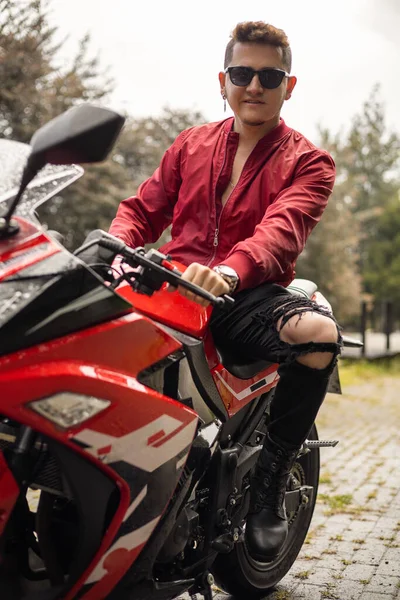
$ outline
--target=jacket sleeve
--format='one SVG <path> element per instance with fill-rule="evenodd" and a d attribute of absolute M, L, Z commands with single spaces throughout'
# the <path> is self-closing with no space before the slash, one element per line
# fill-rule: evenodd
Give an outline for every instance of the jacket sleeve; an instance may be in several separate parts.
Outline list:
<path fill-rule="evenodd" d="M 119 205 L 116 216 L 112 222 L 109 231 L 113 235 L 119 238 L 131 247 L 142 246 L 147 243 L 151 243 L 156 241 L 172 220 L 174 206 L 177 200 L 181 183 L 180 164 L 180 156 L 183 143 L 189 130 L 186 130 L 180 134 L 172 145 L 165 153 L 159 166 L 151 177 L 140 185 L 136 195 L 123 200 Z"/>
<path fill-rule="evenodd" d="M 282 281 L 284 274 L 296 260 L 302 251 L 311 232 L 320 219 L 332 191 L 335 179 L 335 163 L 327 152 L 318 149 L 304 155 L 299 161 L 291 185 L 280 192 L 272 204 L 268 207 L 262 220 L 256 227 L 253 235 L 234 246 L 223 263 L 235 269 L 240 278 L 239 290 L 256 286 L 267 281 Z"/>

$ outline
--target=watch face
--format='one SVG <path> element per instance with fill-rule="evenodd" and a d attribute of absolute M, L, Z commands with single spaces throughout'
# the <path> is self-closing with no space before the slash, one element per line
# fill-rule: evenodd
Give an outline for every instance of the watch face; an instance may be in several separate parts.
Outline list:
<path fill-rule="evenodd" d="M 227 266 L 219 266 L 218 269 L 220 272 L 221 273 L 229 277 L 231 277 L 234 279 L 238 279 L 238 276 L 236 272 L 231 268 Z"/>

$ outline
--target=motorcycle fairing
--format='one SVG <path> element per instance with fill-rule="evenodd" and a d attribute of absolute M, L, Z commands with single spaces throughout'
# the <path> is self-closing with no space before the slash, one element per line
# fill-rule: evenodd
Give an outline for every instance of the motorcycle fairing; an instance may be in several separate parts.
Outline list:
<path fill-rule="evenodd" d="M 174 329 L 199 339 L 203 338 L 206 332 L 209 318 L 212 309 L 203 307 L 191 301 L 177 292 L 173 292 L 167 291 L 167 284 L 164 284 L 160 290 L 155 292 L 150 297 L 146 295 L 134 291 L 127 282 L 123 282 L 117 289 L 117 293 L 130 302 L 136 309 L 163 324 Z M 179 267 L 181 271 L 186 267 L 176 262 L 172 263 Z"/>
<path fill-rule="evenodd" d="M 18 219 L 21 225 L 21 231 L 13 239 L 0 242 L 0 333 L 0 355 L 5 354 L 40 343 L 118 316 L 125 313 L 131 309 L 131 305 L 112 290 L 91 269 L 52 240 L 36 227 L 22 219 Z"/>
<path fill-rule="evenodd" d="M 273 364 L 262 371 L 250 379 L 239 379 L 233 375 L 221 364 L 212 370 L 212 374 L 217 388 L 228 411 L 230 417 L 243 408 L 243 406 L 257 397 L 267 392 L 274 387 L 279 379 L 277 371 L 278 365 Z"/>
<path fill-rule="evenodd" d="M 2 513 L 0 523 L 0 536 L 3 534 L 16 502 L 20 493 L 20 488 L 12 473 L 2 452 L 0 452 L 0 488 L 2 491 L 1 505 Z"/>
<path fill-rule="evenodd" d="M 84 451 L 99 458 L 128 483 L 132 500 L 117 534 L 108 550 L 103 554 L 93 570 L 84 580 L 87 592 L 79 596 L 89 600 L 95 600 L 109 593 L 135 561 L 155 528 L 177 484 L 194 436 L 198 421 L 196 413 L 178 405 L 180 410 L 172 416 L 165 412 L 142 427 L 123 435 L 117 436 L 101 433 L 93 429 L 84 429 L 74 437 L 74 441 L 84 446 Z M 154 405 L 148 414 L 155 414 Z M 74 598 L 73 589 L 67 598 Z M 147 412 L 144 405 L 141 410 Z"/>
<path fill-rule="evenodd" d="M 93 463 L 115 481 L 121 492 L 120 508 L 124 511 L 116 512 L 93 561 L 66 598 L 74 598 L 76 591 L 85 581 L 93 591 L 91 597 L 98 598 L 117 583 L 124 572 L 128 570 L 148 539 L 162 514 L 179 480 L 198 422 L 197 414 L 188 408 L 144 386 L 135 377 L 138 371 L 181 347 L 179 343 L 144 316 L 133 313 L 119 319 L 14 354 L 0 359 L 0 383 L 3 398 L 8 398 L 0 410 L 9 418 L 32 427 L 41 434 L 58 441 Z M 30 409 L 29 402 L 62 391 L 84 394 L 109 400 L 111 404 L 107 409 L 81 426 L 64 432 Z"/>

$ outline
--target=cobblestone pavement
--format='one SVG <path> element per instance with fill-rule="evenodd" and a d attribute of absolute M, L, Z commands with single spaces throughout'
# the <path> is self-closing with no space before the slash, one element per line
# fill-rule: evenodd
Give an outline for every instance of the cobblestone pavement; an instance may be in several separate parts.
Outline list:
<path fill-rule="evenodd" d="M 346 388 L 344 396 L 328 395 L 317 421 L 320 438 L 341 440 L 336 448 L 321 449 L 321 481 L 316 508 L 307 539 L 297 560 L 290 571 L 273 592 L 268 595 L 268 600 L 400 600 L 400 405 L 399 400 L 400 378 L 388 377 Z M 215 589 L 214 600 L 228 600 L 229 596 Z"/>

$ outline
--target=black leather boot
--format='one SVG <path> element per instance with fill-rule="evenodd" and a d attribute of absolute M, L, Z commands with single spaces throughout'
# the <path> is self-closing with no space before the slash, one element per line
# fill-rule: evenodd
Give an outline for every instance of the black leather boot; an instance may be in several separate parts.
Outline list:
<path fill-rule="evenodd" d="M 288 534 L 288 526 L 284 501 L 288 476 L 299 449 L 281 445 L 272 440 L 267 433 L 254 473 L 251 478 L 250 497 L 250 506 L 247 518 L 245 534 L 245 541 L 250 555 L 256 560 L 263 562 L 271 562 L 277 557 L 284 544 Z"/>

